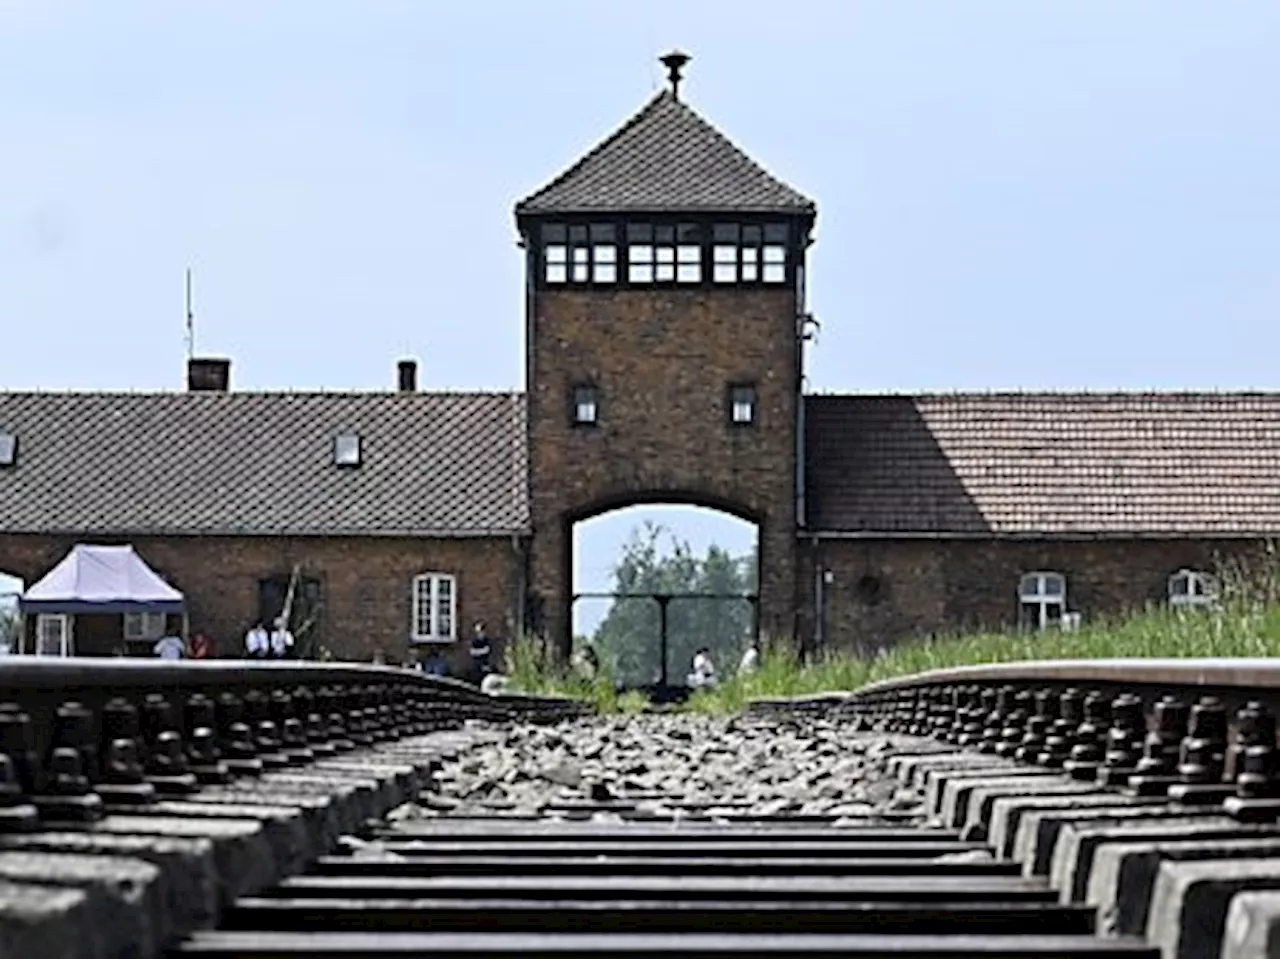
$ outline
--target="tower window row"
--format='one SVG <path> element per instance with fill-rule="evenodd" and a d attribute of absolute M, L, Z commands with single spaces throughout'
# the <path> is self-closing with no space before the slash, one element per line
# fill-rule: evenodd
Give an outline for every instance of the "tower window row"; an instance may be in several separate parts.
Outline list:
<path fill-rule="evenodd" d="M 618 284 L 641 286 L 660 284 L 700 284 L 707 280 L 717 284 L 783 284 L 788 276 L 788 224 L 659 224 L 631 222 L 624 224 L 543 224 L 541 236 L 542 275 L 549 285 Z"/>

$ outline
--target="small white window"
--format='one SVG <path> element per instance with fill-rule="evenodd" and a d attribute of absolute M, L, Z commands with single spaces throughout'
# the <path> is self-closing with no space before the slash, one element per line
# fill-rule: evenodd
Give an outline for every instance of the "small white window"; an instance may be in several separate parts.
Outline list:
<path fill-rule="evenodd" d="M 593 282 L 600 283 L 614 283 L 617 277 L 616 268 L 617 254 L 616 247 L 612 245 L 596 245 L 593 252 L 594 261 L 593 266 Z"/>
<path fill-rule="evenodd" d="M 1050 626 L 1060 625 L 1066 612 L 1066 596 L 1065 579 L 1061 574 L 1052 572 L 1033 572 L 1022 576 L 1019 583 L 1020 626 L 1025 629 L 1044 629 Z"/>
<path fill-rule="evenodd" d="M 715 245 L 713 249 L 713 278 L 716 283 L 735 283 L 738 278 L 737 264 L 738 254 L 738 247 L 731 245 Z"/>
<path fill-rule="evenodd" d="M 38 614 L 36 626 L 36 656 L 67 657 L 72 654 L 70 619 L 66 614 Z"/>
<path fill-rule="evenodd" d="M 656 266 L 655 271 L 655 281 L 660 282 L 672 282 L 675 278 L 675 248 L 668 246 L 658 246 L 655 251 Z"/>
<path fill-rule="evenodd" d="M 1169 577 L 1167 588 L 1169 604 L 1174 607 L 1194 607 L 1210 605 L 1215 601 L 1217 594 L 1216 585 L 1209 575 L 1197 570 L 1185 568 L 1179 570 Z"/>
<path fill-rule="evenodd" d="M 567 246 L 561 244 L 547 245 L 544 250 L 546 283 L 564 283 L 567 279 Z"/>
<path fill-rule="evenodd" d="M 763 279 L 765 283 L 781 283 L 785 281 L 785 247 L 778 245 L 766 245 L 763 249 L 763 260 L 764 264 Z"/>
<path fill-rule="evenodd" d="M 573 422 L 578 425 L 588 425 L 595 424 L 598 419 L 598 397 L 596 388 L 588 385 L 575 386 L 573 393 L 573 405 L 572 414 Z"/>
<path fill-rule="evenodd" d="M 333 452 L 335 466 L 353 467 L 361 465 L 361 439 L 359 435 L 354 433 L 345 433 L 337 435 L 334 439 Z"/>
<path fill-rule="evenodd" d="M 629 246 L 628 257 L 628 279 L 630 283 L 645 284 L 653 282 L 654 276 L 653 264 L 654 254 L 653 246 L 646 244 L 638 244 Z"/>
<path fill-rule="evenodd" d="M 584 247 L 573 247 L 572 278 L 574 282 L 586 282 L 589 276 L 590 256 L 590 248 Z"/>
<path fill-rule="evenodd" d="M 679 245 L 677 249 L 677 281 L 681 283 L 697 283 L 701 281 L 701 247 L 694 245 Z"/>
<path fill-rule="evenodd" d="M 5 467 L 12 466 L 16 463 L 17 443 L 17 437 L 11 433 L 0 431 L 0 467 Z"/>
<path fill-rule="evenodd" d="M 452 575 L 437 573 L 429 573 L 416 576 L 413 581 L 412 596 L 412 639 L 416 642 L 450 642 L 456 639 L 456 578 Z"/>
<path fill-rule="evenodd" d="M 754 282 L 758 280 L 758 249 L 754 247 L 743 247 L 741 251 L 742 262 L 741 269 L 741 279 L 745 282 Z"/>
<path fill-rule="evenodd" d="M 164 613 L 146 612 L 124 614 L 124 639 L 129 640 L 155 640 L 160 638 L 165 634 L 166 617 Z"/>
<path fill-rule="evenodd" d="M 750 425 L 755 422 L 756 414 L 756 391 L 754 386 L 747 384 L 741 384 L 730 387 L 730 420 L 733 425 Z"/>

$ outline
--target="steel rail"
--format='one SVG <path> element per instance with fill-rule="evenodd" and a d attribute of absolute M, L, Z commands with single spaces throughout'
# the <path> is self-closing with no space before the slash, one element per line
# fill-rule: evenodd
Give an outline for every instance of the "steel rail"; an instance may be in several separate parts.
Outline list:
<path fill-rule="evenodd" d="M 374 665 L 239 661 L 136 662 L 113 659 L 50 660 L 11 658 L 0 661 L 0 833 L 46 823 L 95 821 L 110 811 L 142 812 L 159 800 L 187 795 L 202 787 L 298 766 L 366 746 L 433 731 L 459 728 L 466 719 L 552 721 L 583 713 L 587 707 L 571 700 L 484 693 L 463 683 L 400 668 Z"/>
<path fill-rule="evenodd" d="M 1277 717 L 1280 713 L 1280 659 L 1239 659 L 1112 659 L 1014 662 L 939 669 L 873 683 L 856 691 L 796 699 L 758 700 L 749 707 L 756 715 L 841 714 L 854 716 L 861 728 L 928 736 L 960 747 L 1063 773 L 1081 782 L 1119 788 L 1133 796 L 1164 799 L 1205 811 L 1218 810 L 1243 822 L 1280 822 L 1280 755 L 1277 751 Z"/>
<path fill-rule="evenodd" d="M 1081 684 L 1096 683 L 1169 687 L 1210 687 L 1250 692 L 1273 691 L 1280 694 L 1280 658 L 1170 658 L 1166 659 L 1116 659 L 1048 660 L 985 664 L 938 669 L 872 683 L 849 695 L 853 698 L 899 689 L 941 684 L 973 683 L 1042 682 Z"/>

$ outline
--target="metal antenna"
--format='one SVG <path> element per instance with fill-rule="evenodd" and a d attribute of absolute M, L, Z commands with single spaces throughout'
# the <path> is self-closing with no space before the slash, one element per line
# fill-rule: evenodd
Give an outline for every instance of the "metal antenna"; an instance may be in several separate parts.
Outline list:
<path fill-rule="evenodd" d="M 681 72 L 685 66 L 692 58 L 688 55 L 678 50 L 674 50 L 659 59 L 667 67 L 673 96 L 675 100 L 679 98 L 679 86 L 682 79 Z"/>
<path fill-rule="evenodd" d="M 194 355 L 194 316 L 192 302 L 192 270 L 188 267 L 185 274 L 185 303 L 186 325 L 187 334 L 186 339 L 187 357 L 189 361 Z"/>

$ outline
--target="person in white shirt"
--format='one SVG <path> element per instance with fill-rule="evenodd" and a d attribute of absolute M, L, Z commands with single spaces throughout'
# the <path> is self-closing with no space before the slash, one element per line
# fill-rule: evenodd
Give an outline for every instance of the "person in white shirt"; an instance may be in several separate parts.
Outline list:
<path fill-rule="evenodd" d="M 245 635 L 245 653 L 248 658 L 258 658 L 266 656 L 270 647 L 269 635 L 262 622 L 258 621 Z"/>
<path fill-rule="evenodd" d="M 273 655 L 277 658 L 284 658 L 294 644 L 294 638 L 283 618 L 275 620 L 275 627 L 270 636 L 270 648 Z"/>
<path fill-rule="evenodd" d="M 154 644 L 153 651 L 160 658 L 166 660 L 180 660 L 184 656 L 186 649 L 184 641 L 179 636 L 167 635 L 160 639 Z"/>
<path fill-rule="evenodd" d="M 709 654 L 709 650 L 704 647 L 696 652 L 693 658 L 690 675 L 686 678 L 690 688 L 697 688 L 716 685 L 714 666 Z"/>
<path fill-rule="evenodd" d="M 745 651 L 740 662 L 738 671 L 740 675 L 749 675 L 754 673 L 758 667 L 759 653 L 756 646 L 752 643 Z"/>

